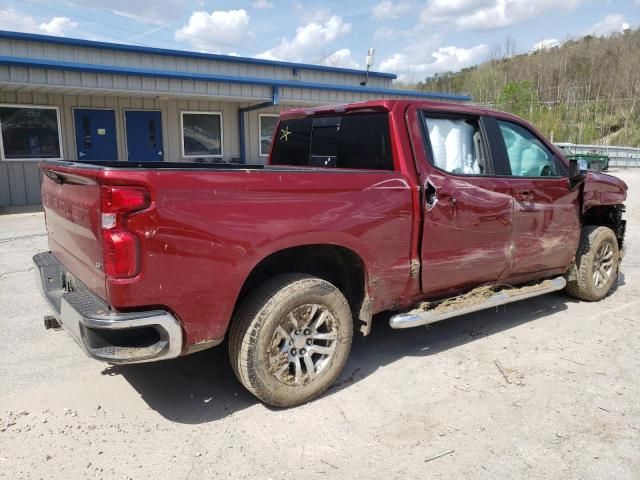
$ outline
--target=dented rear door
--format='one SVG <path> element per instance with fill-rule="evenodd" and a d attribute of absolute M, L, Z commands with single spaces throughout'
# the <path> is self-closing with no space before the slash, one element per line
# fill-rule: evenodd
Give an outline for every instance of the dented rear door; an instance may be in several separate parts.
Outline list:
<path fill-rule="evenodd" d="M 417 112 L 417 126 L 412 133 L 416 155 L 417 168 L 421 173 L 424 208 L 421 249 L 422 263 L 422 292 L 428 296 L 437 296 L 496 281 L 506 269 L 510 257 L 513 214 L 513 199 L 508 182 L 497 175 L 493 165 L 485 126 L 481 117 L 472 114 L 430 112 Z M 476 166 L 463 165 L 458 168 L 451 162 L 439 162 L 435 157 L 444 145 L 438 145 L 434 125 L 428 122 L 429 118 L 443 119 L 443 129 L 462 121 L 474 126 L 473 135 L 479 142 L 473 146 L 471 155 L 476 161 Z M 443 147 L 451 150 L 451 142 L 457 137 L 448 130 L 440 135 L 449 143 Z M 480 155 L 474 156 L 476 151 L 482 151 L 481 159 L 482 169 L 477 165 Z"/>

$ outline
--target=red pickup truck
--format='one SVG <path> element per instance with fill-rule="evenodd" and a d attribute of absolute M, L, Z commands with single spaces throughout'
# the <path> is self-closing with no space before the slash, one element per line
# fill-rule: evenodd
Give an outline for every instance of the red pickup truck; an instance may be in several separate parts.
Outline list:
<path fill-rule="evenodd" d="M 50 251 L 34 256 L 38 282 L 55 315 L 44 318 L 46 327 L 64 327 L 90 357 L 116 364 L 151 361 L 177 357 L 227 342 L 231 363 L 241 383 L 262 401 L 277 406 L 294 406 L 321 394 L 337 378 L 346 363 L 354 330 L 369 334 L 374 313 L 392 310 L 391 327 L 407 328 L 557 290 L 591 302 L 604 298 L 614 286 L 623 252 L 625 183 L 613 176 L 581 171 L 529 124 L 511 115 L 465 105 L 414 101 L 381 100 L 364 103 L 288 111 L 279 118 L 268 165 L 210 165 L 206 164 L 108 162 L 92 164 L 48 160 L 40 165 L 44 176 L 42 188 Z"/>

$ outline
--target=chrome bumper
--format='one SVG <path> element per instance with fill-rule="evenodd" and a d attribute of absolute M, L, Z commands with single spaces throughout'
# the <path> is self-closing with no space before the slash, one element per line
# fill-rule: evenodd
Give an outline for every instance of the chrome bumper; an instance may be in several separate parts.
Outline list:
<path fill-rule="evenodd" d="M 58 321 L 90 357 L 114 364 L 139 363 L 174 358 L 180 355 L 182 349 L 183 335 L 179 322 L 169 313 L 163 310 L 153 310 L 127 313 L 115 311 L 85 286 L 70 276 L 64 268 L 50 252 L 36 254 L 33 259 L 35 265 L 36 281 Z"/>

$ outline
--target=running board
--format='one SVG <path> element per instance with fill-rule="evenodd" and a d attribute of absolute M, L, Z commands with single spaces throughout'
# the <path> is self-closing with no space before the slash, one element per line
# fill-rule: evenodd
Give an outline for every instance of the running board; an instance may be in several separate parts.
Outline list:
<path fill-rule="evenodd" d="M 547 280 L 536 285 L 504 290 L 495 293 L 477 303 L 457 308 L 453 307 L 448 310 L 437 311 L 437 306 L 433 309 L 424 311 L 418 310 L 413 310 L 409 312 L 397 314 L 391 317 L 390 322 L 390 326 L 395 329 L 403 329 L 426 325 L 450 318 L 486 309 L 561 290 L 566 287 L 566 281 L 564 277 L 558 277 L 551 280 Z"/>

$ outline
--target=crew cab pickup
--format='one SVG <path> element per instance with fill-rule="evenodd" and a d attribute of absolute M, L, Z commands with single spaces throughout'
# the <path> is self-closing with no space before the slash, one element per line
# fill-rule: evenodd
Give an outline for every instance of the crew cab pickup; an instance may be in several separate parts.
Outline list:
<path fill-rule="evenodd" d="M 34 257 L 39 284 L 53 311 L 45 325 L 65 328 L 90 357 L 116 364 L 170 359 L 227 342 L 232 365 L 241 383 L 262 401 L 277 406 L 295 406 L 320 394 L 334 382 L 346 363 L 354 332 L 370 333 L 373 314 L 389 310 L 391 327 L 407 328 L 561 289 L 580 299 L 594 302 L 606 296 L 615 284 L 623 250 L 625 222 L 622 218 L 627 186 L 614 176 L 580 171 L 532 126 L 512 115 L 466 105 L 415 101 L 382 100 L 345 105 L 287 111 L 280 116 L 267 165 L 214 165 L 195 163 L 70 162 L 45 160 L 40 167 L 44 175 L 42 190 L 50 250 Z"/>

